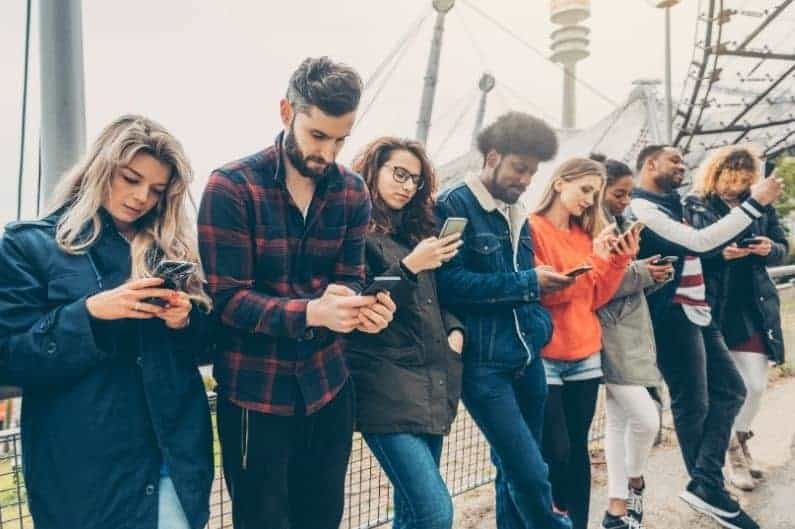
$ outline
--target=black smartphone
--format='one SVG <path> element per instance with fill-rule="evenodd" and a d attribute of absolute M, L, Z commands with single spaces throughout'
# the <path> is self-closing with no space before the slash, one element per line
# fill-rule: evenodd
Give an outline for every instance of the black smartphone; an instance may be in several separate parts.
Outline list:
<path fill-rule="evenodd" d="M 591 270 L 592 270 L 593 266 L 589 264 L 583 264 L 567 271 L 563 273 L 568 277 L 574 278 Z"/>
<path fill-rule="evenodd" d="M 374 295 L 380 292 L 388 292 L 401 282 L 401 277 L 397 276 L 377 276 L 373 278 L 373 280 L 361 293 L 361 295 Z"/>
<path fill-rule="evenodd" d="M 776 165 L 774 160 L 770 159 L 766 159 L 765 161 L 764 170 L 764 177 L 767 178 L 771 176 L 775 170 L 776 169 Z"/>
<path fill-rule="evenodd" d="M 164 281 L 160 288 L 176 290 L 183 290 L 186 280 L 196 272 L 197 267 L 196 263 L 186 261 L 174 260 L 162 260 L 158 264 L 153 273 L 154 277 L 162 278 Z M 151 297 L 143 300 L 144 302 L 156 305 L 162 307 L 166 306 L 167 301 L 161 298 Z"/>
<path fill-rule="evenodd" d="M 677 256 L 666 256 L 657 259 L 651 262 L 652 265 L 657 266 L 667 265 L 676 263 L 680 258 Z"/>
<path fill-rule="evenodd" d="M 745 238 L 739 241 L 736 245 L 740 248 L 747 248 L 753 245 L 762 244 L 762 239 L 755 237 L 748 237 L 750 238 Z"/>
<path fill-rule="evenodd" d="M 454 234 L 455 233 L 462 233 L 464 230 L 468 222 L 468 218 L 458 217 L 450 217 L 445 220 L 445 222 L 440 231 L 438 238 L 441 239 Z"/>

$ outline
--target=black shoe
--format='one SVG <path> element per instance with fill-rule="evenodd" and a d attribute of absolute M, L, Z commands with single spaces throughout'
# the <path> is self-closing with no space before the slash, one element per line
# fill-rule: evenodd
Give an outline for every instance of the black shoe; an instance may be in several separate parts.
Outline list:
<path fill-rule="evenodd" d="M 686 490 L 680 494 L 680 498 L 695 510 L 711 517 L 722 526 L 731 529 L 759 529 L 759 525 L 744 512 L 739 505 L 726 491 L 712 489 L 692 480 L 687 486 Z"/>
<path fill-rule="evenodd" d="M 627 515 L 633 518 L 639 522 L 641 522 L 643 517 L 643 494 L 645 490 L 645 482 L 644 486 L 639 489 L 630 486 L 628 490 L 627 504 Z"/>
<path fill-rule="evenodd" d="M 616 516 L 612 515 L 606 511 L 601 526 L 602 529 L 644 529 L 640 522 L 628 514 L 624 516 Z"/>

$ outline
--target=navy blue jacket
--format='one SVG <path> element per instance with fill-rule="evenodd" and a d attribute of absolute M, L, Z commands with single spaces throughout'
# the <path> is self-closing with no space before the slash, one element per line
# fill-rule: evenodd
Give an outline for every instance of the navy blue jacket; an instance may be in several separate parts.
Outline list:
<path fill-rule="evenodd" d="M 169 330 L 161 319 L 98 321 L 89 316 L 85 301 L 89 295 L 118 286 L 130 277 L 130 249 L 106 216 L 101 236 L 86 255 L 68 255 L 57 246 L 54 237 L 57 215 L 41 220 L 8 225 L 0 245 L 0 383 L 23 387 L 21 427 L 24 472 L 30 511 L 37 529 L 157 529 L 158 489 L 162 468 L 167 468 L 192 529 L 203 528 L 209 517 L 209 492 L 213 478 L 212 439 L 209 410 L 195 355 L 201 344 L 206 317 L 194 307 L 189 328 L 179 331 Z"/>
<path fill-rule="evenodd" d="M 761 335 L 769 358 L 777 364 L 784 363 L 785 353 L 778 291 L 767 271 L 767 266 L 776 266 L 781 264 L 789 249 L 787 235 L 780 223 L 775 209 L 768 205 L 764 210 L 764 215 L 753 222 L 749 228 L 734 240 L 756 236 L 766 236 L 772 240 L 772 248 L 769 256 L 750 255 L 744 258 L 727 261 L 722 256 L 723 247 L 702 258 L 705 283 L 706 298 L 712 308 L 713 322 L 721 331 L 727 344 L 731 348 L 744 342 L 757 333 Z M 701 197 L 690 195 L 684 201 L 686 219 L 693 227 L 702 228 L 712 225 L 729 213 L 730 209 L 719 197 L 712 195 Z"/>
<path fill-rule="evenodd" d="M 441 193 L 437 201 L 437 213 L 442 224 L 447 217 L 464 217 L 469 220 L 462 238 L 464 243 L 456 257 L 437 270 L 438 293 L 443 307 L 456 315 L 467 329 L 467 338 L 463 354 L 464 363 L 506 367 L 520 367 L 530 362 L 550 339 L 552 332 L 552 322 L 547 310 L 540 305 L 540 294 L 534 264 L 534 255 L 529 221 L 520 204 L 516 204 L 513 217 L 519 237 L 515 245 L 512 241 L 511 230 L 507 219 L 497 208 L 497 204 L 480 181 L 474 177 Z"/>

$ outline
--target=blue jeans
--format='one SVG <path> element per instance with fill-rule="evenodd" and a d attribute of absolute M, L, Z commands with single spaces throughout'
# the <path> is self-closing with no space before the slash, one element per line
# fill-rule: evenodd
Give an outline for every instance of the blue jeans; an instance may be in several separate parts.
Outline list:
<path fill-rule="evenodd" d="M 497 529 L 571 529 L 571 523 L 567 517 L 554 512 L 547 466 L 543 459 L 540 448 L 547 388 L 544 368 L 540 357 L 536 357 L 530 364 L 522 368 L 510 368 L 465 364 L 463 379 L 463 400 L 469 412 L 489 442 L 493 461 L 498 470 L 495 484 Z"/>
<path fill-rule="evenodd" d="M 169 476 L 162 476 L 160 480 L 159 489 L 158 514 L 158 529 L 190 529 L 190 525 L 183 510 L 172 481 Z"/>
<path fill-rule="evenodd" d="M 365 440 L 392 483 L 394 490 L 395 515 L 392 527 L 396 529 L 451 529 L 453 521 L 453 506 L 447 487 L 443 480 L 439 471 L 439 464 L 444 438 L 440 435 L 424 435 L 404 433 L 395 434 L 362 434 Z"/>

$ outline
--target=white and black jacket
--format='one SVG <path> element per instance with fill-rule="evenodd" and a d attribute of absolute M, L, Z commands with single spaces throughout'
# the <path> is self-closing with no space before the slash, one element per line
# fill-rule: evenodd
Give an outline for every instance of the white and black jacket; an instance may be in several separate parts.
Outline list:
<path fill-rule="evenodd" d="M 691 255 L 701 256 L 714 251 L 733 239 L 749 227 L 751 223 L 762 215 L 764 208 L 755 199 L 749 198 L 739 206 L 734 208 L 719 221 L 703 229 L 692 227 L 685 223 L 682 200 L 678 193 L 658 194 L 637 187 L 633 192 L 633 197 L 627 216 L 645 223 L 646 228 L 641 234 L 639 259 L 655 255 L 680 257 L 674 266 L 675 279 L 647 297 L 653 321 L 669 307 L 679 284 L 684 263 L 684 256 Z"/>

